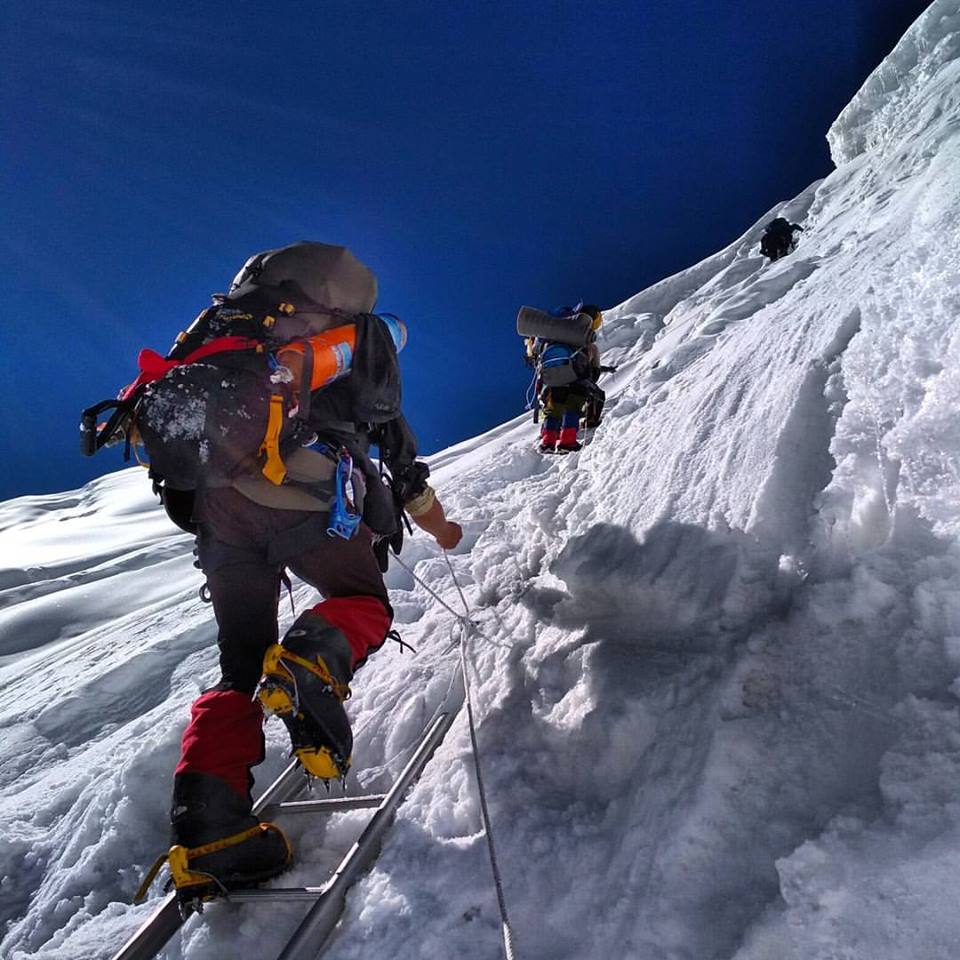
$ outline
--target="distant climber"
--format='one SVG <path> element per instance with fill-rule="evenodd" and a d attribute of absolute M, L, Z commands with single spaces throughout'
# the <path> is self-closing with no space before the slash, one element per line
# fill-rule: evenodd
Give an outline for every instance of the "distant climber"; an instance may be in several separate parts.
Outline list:
<path fill-rule="evenodd" d="M 760 249 L 762 254 L 772 261 L 779 259 L 796 249 L 797 241 L 796 233 L 804 231 L 801 226 L 790 222 L 782 217 L 778 217 L 768 224 L 761 239 Z"/>
<path fill-rule="evenodd" d="M 771 262 L 777 260 L 791 252 L 796 248 L 797 240 L 795 233 L 804 231 L 800 225 L 791 223 L 784 218 L 778 217 L 768 224 L 762 237 L 760 245 L 761 254 L 769 258 Z"/>
<path fill-rule="evenodd" d="M 548 454 L 573 452 L 582 449 L 578 437 L 581 418 L 585 418 L 585 425 L 590 428 L 599 426 L 605 395 L 597 383 L 602 369 L 596 338 L 603 318 L 598 306 L 581 304 L 574 308 L 566 307 L 549 313 L 529 307 L 522 307 L 518 313 L 517 332 L 525 338 L 525 362 L 535 369 L 536 418 L 542 414 L 539 450 Z"/>

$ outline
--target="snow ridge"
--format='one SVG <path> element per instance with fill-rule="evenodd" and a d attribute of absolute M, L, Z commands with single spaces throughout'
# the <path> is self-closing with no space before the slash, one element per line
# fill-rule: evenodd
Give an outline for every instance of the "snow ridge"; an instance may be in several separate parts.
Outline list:
<path fill-rule="evenodd" d="M 827 135 L 833 160 L 838 167 L 869 151 L 887 152 L 924 127 L 929 128 L 941 111 L 951 111 L 957 102 L 952 97 L 944 100 L 944 88 L 956 79 L 956 61 L 960 51 L 960 10 L 955 0 L 935 0 L 903 37 L 894 50 L 869 77 L 832 126 Z M 940 73 L 947 70 L 952 81 Z"/>

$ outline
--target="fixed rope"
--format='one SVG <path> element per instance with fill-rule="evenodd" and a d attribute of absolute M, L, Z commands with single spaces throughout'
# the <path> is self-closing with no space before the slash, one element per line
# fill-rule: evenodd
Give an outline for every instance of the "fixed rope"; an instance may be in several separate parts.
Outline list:
<path fill-rule="evenodd" d="M 463 615 L 459 613 L 441 597 L 420 577 L 416 573 L 411 567 L 401 560 L 399 556 L 393 555 L 390 559 L 402 568 L 442 606 L 454 616 L 459 621 L 463 621 Z M 444 550 L 444 555 L 446 558 L 446 553 Z"/>
<path fill-rule="evenodd" d="M 496 852 L 493 831 L 482 776 L 478 741 L 472 703 L 472 699 L 467 660 L 467 640 L 471 631 L 477 630 L 470 618 L 470 610 L 463 591 L 452 566 L 448 554 L 444 550 L 444 556 L 452 579 L 460 596 L 464 609 L 464 616 L 459 618 L 462 632 L 460 653 L 471 743 L 482 819 L 487 840 L 488 852 L 496 890 L 498 905 L 501 917 L 501 927 L 506 960 L 515 960 L 512 929 L 510 924 L 504 890 Z"/>
<path fill-rule="evenodd" d="M 391 558 L 411 575 L 436 601 L 456 618 L 461 628 L 460 659 L 472 752 L 482 819 L 501 920 L 501 929 L 506 960 L 516 960 L 513 943 L 513 937 L 499 865 L 497 857 L 493 832 L 481 770 L 480 755 L 472 699 L 466 650 L 468 638 L 471 632 L 483 637 L 470 616 L 470 609 L 463 590 L 450 561 L 449 556 L 444 549 L 443 554 L 452 580 L 457 590 L 465 613 L 460 614 L 444 600 L 415 573 L 413 569 L 395 555 Z"/>
<path fill-rule="evenodd" d="M 458 612 L 432 589 L 410 566 L 405 563 L 396 555 L 392 555 L 391 560 L 408 572 L 414 580 L 444 608 L 449 612 L 460 622 L 464 621 L 464 616 Z M 476 621 L 469 621 L 470 626 L 474 632 L 488 643 L 498 646 L 507 646 L 501 643 L 480 631 Z M 505 629 L 502 619 L 495 609 L 491 611 L 500 624 L 501 628 L 505 633 Z M 463 593 L 459 584 L 454 576 L 454 581 L 462 599 Z"/>

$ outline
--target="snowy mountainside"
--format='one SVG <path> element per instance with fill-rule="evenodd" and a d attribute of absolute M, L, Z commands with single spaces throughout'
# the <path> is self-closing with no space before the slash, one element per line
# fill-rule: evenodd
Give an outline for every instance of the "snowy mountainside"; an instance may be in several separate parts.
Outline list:
<path fill-rule="evenodd" d="M 466 539 L 451 560 L 481 631 L 468 642 L 483 768 L 518 956 L 530 960 L 596 957 L 701 960 L 932 960 L 955 955 L 960 932 L 956 908 L 960 812 L 960 436 L 955 420 L 960 393 L 960 117 L 956 102 L 960 49 L 960 0 L 936 0 L 864 86 L 830 131 L 837 171 L 759 221 L 723 251 L 607 311 L 601 345 L 610 375 L 606 418 L 580 454 L 541 458 L 528 414 L 430 458 L 447 513 L 465 523 Z M 169 781 L 190 699 L 216 676 L 215 634 L 188 540 L 163 519 L 139 470 L 109 475 L 77 492 L 0 504 L 0 737 L 0 957 L 108 958 L 151 910 L 127 903 L 146 867 L 165 846 Z M 400 812 L 375 868 L 349 895 L 344 925 L 325 955 L 337 960 L 498 957 L 499 917 L 482 835 L 465 718 L 461 716 Z M 388 576 L 399 627 L 417 655 L 385 648 L 357 675 L 350 707 L 357 739 L 350 791 L 383 789 L 448 691 L 458 661 L 456 620 L 422 585 L 456 608 L 459 599 L 443 557 L 419 534 L 402 555 L 424 584 L 396 565 Z M 236 908 L 220 903 L 189 924 L 164 952 L 167 958 L 275 957 L 305 910 L 302 905 Z M 364 813 L 289 824 L 299 861 L 281 884 L 315 883 L 354 839 Z M 799 249 L 772 265 L 758 255 L 759 235 L 772 214 L 803 224 Z M 270 721 L 261 788 L 284 764 L 282 727 Z M 303 585 L 294 590 L 297 610 L 313 601 Z"/>

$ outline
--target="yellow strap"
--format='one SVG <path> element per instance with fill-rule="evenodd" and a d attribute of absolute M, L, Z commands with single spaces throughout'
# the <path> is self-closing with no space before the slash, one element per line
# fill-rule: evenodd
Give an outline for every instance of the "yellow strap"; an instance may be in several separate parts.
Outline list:
<path fill-rule="evenodd" d="M 201 846 L 192 848 L 176 847 L 171 849 L 180 849 L 185 851 L 187 859 L 192 859 L 235 846 L 259 834 L 274 829 L 273 824 L 259 823 L 254 826 L 238 833 L 209 843 Z"/>
<path fill-rule="evenodd" d="M 280 455 L 279 440 L 284 418 L 283 399 L 279 394 L 271 395 L 268 422 L 264 438 L 260 450 L 260 454 L 266 454 L 266 461 L 262 469 L 262 474 L 271 482 L 276 485 L 280 485 L 286 475 L 287 470 Z"/>
<path fill-rule="evenodd" d="M 193 848 L 188 848 L 178 845 L 172 846 L 168 852 L 162 855 L 155 861 L 134 897 L 134 904 L 142 903 L 146 898 L 148 890 L 165 862 L 169 862 L 171 873 L 175 886 L 179 889 L 187 886 L 210 882 L 211 878 L 208 874 L 190 871 L 188 867 L 189 860 L 235 846 L 261 833 L 277 829 L 274 825 L 267 823 L 260 823 L 239 833 Z"/>
<path fill-rule="evenodd" d="M 134 904 L 139 904 L 145 901 L 149 889 L 161 868 L 168 858 L 168 853 L 159 856 L 152 866 L 134 896 L 133 901 Z"/>
<path fill-rule="evenodd" d="M 322 659 L 317 656 L 317 662 L 313 662 L 297 655 L 284 647 L 276 645 L 280 652 L 280 658 L 296 663 L 314 674 L 330 687 L 342 703 L 352 695 L 348 685 L 337 682 L 332 676 Z"/>

